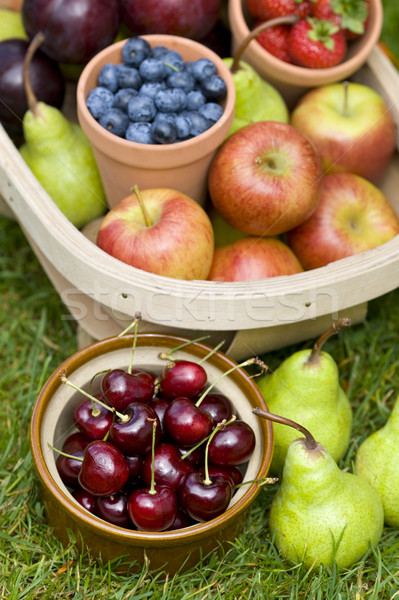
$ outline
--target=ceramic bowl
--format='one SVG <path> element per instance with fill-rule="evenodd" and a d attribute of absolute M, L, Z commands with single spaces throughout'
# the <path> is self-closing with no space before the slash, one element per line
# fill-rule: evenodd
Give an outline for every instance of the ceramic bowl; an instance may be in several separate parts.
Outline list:
<path fill-rule="evenodd" d="M 91 143 L 103 183 L 109 207 L 112 207 L 129 194 L 134 184 L 138 184 L 140 188 L 168 187 L 183 192 L 201 204 L 205 203 L 207 191 L 207 173 L 214 154 L 227 135 L 234 117 L 235 93 L 235 86 L 230 72 L 219 56 L 203 44 L 189 39 L 177 36 L 155 35 L 140 36 L 147 40 L 152 47 L 161 45 L 181 53 L 185 61 L 207 58 L 213 61 L 217 68 L 218 75 L 222 77 L 227 87 L 227 95 L 222 104 L 224 111 L 219 120 L 210 128 L 198 136 L 185 141 L 173 144 L 159 145 L 134 143 L 109 132 L 96 121 L 87 109 L 86 100 L 89 93 L 97 84 L 97 77 L 102 66 L 107 63 L 118 64 L 122 62 L 121 51 L 126 40 L 113 44 L 97 54 L 85 67 L 78 81 L 77 90 L 77 112 L 80 125 Z"/>
<path fill-rule="evenodd" d="M 373 48 L 378 41 L 381 32 L 383 20 L 383 11 L 381 0 L 369 0 L 369 18 L 367 30 L 359 39 L 350 43 L 345 60 L 341 63 L 333 67 L 324 69 L 310 69 L 290 64 L 280 60 L 265 50 L 256 40 L 252 40 L 243 54 L 241 59 L 252 65 L 262 77 L 277 87 L 291 106 L 306 89 L 344 80 L 348 78 L 357 71 L 365 63 Z M 254 26 L 254 22 L 249 13 L 246 0 L 229 0 L 228 11 L 229 22 L 232 34 L 232 50 L 233 54 L 248 35 L 250 31 Z"/>
<path fill-rule="evenodd" d="M 79 387 L 87 389 L 94 373 L 116 367 L 127 368 L 132 350 L 132 335 L 126 335 L 97 342 L 79 351 L 66 360 L 50 377 L 39 394 L 34 407 L 31 423 L 31 443 L 33 458 L 41 486 L 42 496 L 48 521 L 56 536 L 66 545 L 69 541 L 68 531 L 72 532 L 83 548 L 88 548 L 93 556 L 107 560 L 126 556 L 126 565 L 133 561 L 140 566 L 148 559 L 152 569 L 162 568 L 169 572 L 189 568 L 197 562 L 200 556 L 218 549 L 219 545 L 234 539 L 244 526 L 246 513 L 259 491 L 259 484 L 253 483 L 238 488 L 227 510 L 220 516 L 210 521 L 174 531 L 150 533 L 118 527 L 103 521 L 84 509 L 73 497 L 60 478 L 56 466 L 57 455 L 49 446 L 60 448 L 64 440 L 75 429 L 71 426 L 73 410 L 82 397 L 69 386 L 60 382 L 59 373 L 65 371 L 70 380 Z M 249 481 L 267 476 L 272 454 L 273 436 L 271 424 L 253 415 L 252 409 L 258 406 L 265 407 L 265 402 L 257 386 L 243 369 L 239 368 L 222 379 L 217 385 L 217 389 L 231 399 L 240 418 L 250 424 L 256 435 L 255 450 L 247 464 L 244 479 Z M 146 333 L 138 335 L 133 364 L 152 369 L 160 374 L 166 360 L 159 357 L 159 353 L 174 348 L 187 340 L 182 337 Z M 215 381 L 219 376 L 237 364 L 226 355 L 218 351 L 205 361 L 209 382 Z M 197 361 L 209 354 L 210 346 L 195 342 L 178 351 L 175 357 Z"/>

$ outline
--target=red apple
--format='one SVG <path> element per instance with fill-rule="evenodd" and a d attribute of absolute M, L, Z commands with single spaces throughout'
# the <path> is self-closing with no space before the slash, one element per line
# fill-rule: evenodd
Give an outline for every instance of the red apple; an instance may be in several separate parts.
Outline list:
<path fill-rule="evenodd" d="M 216 248 L 212 267 L 208 279 L 214 281 L 245 281 L 261 279 L 283 275 L 289 275 L 302 272 L 303 268 L 295 255 L 286 244 L 276 238 L 270 237 L 266 238 L 248 237 L 223 247 Z"/>
<path fill-rule="evenodd" d="M 148 34 L 163 34 L 178 35 L 198 40 L 202 39 L 213 29 L 218 19 L 222 0 L 121 0 L 122 19 L 135 35 Z"/>
<path fill-rule="evenodd" d="M 226 221 L 233 227 L 248 234 L 256 236 L 273 236 L 284 232 L 298 225 L 310 216 L 316 207 L 318 200 L 318 185 L 322 173 L 320 160 L 314 147 L 303 135 L 288 124 L 274 121 L 261 121 L 247 125 L 231 135 L 219 149 L 212 162 L 209 174 L 209 191 L 212 203 Z"/>
<path fill-rule="evenodd" d="M 358 175 L 347 173 L 325 175 L 320 187 L 320 199 L 317 209 L 306 222 L 286 234 L 286 240 L 303 265 L 306 270 L 317 268 L 332 262 L 373 248 L 391 239 L 399 233 L 399 220 L 384 194 L 372 183 Z"/>
<path fill-rule="evenodd" d="M 307 92 L 301 99 L 291 114 L 291 124 L 311 140 L 317 148 L 322 161 L 324 172 L 328 173 L 345 172 L 355 173 L 375 183 L 380 181 L 388 166 L 394 152 L 396 143 L 395 125 L 387 104 L 375 90 L 365 85 L 352 82 L 325 85 Z"/>
<path fill-rule="evenodd" d="M 136 191 L 125 198 L 104 217 L 97 236 L 97 245 L 109 254 L 134 267 L 160 275 L 188 280 L 197 279 L 206 279 L 209 273 L 214 253 L 214 238 L 212 226 L 209 217 L 201 206 L 183 193 L 167 188 L 159 188 Z"/>

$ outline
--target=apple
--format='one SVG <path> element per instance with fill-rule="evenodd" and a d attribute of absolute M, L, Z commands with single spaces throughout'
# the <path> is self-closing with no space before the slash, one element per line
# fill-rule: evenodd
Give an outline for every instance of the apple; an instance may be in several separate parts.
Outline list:
<path fill-rule="evenodd" d="M 399 220 L 384 194 L 373 184 L 359 175 L 348 173 L 337 173 L 325 176 L 320 186 L 320 197 L 317 209 L 307 221 L 287 233 L 286 241 L 297 256 L 306 270 L 324 266 L 334 261 L 369 250 L 388 241 L 399 233 Z"/>
<path fill-rule="evenodd" d="M 102 221 L 97 236 L 97 245 L 103 250 L 121 261 L 140 269 L 163 276 L 188 280 L 207 278 L 212 263 L 214 250 L 214 235 L 210 220 L 204 209 L 195 201 L 181 192 L 167 188 L 147 189 L 140 192 L 136 185 L 134 191 L 108 212 Z"/>
<path fill-rule="evenodd" d="M 312 143 L 289 124 L 272 121 L 259 121 L 245 126 L 230 136 L 218 150 L 210 166 L 208 183 L 210 197 L 215 208 L 231 226 L 245 233 L 256 236 L 274 236 L 293 228 L 308 218 L 315 209 L 318 201 L 318 187 L 322 172 L 320 159 Z"/>
<path fill-rule="evenodd" d="M 325 173 L 350 172 L 362 176 L 376 184 L 380 181 L 388 166 L 395 149 L 396 139 L 394 120 L 384 99 L 373 89 L 363 84 L 352 82 L 345 82 L 325 85 L 307 92 L 301 99 L 291 113 L 291 124 L 311 140 L 319 151 Z"/>
<path fill-rule="evenodd" d="M 135 35 L 150 34 L 162 34 L 177 35 L 199 40 L 208 35 L 216 24 L 223 0 L 120 0 L 122 19 Z"/>
<path fill-rule="evenodd" d="M 303 268 L 298 259 L 289 247 L 282 241 L 275 237 L 260 238 L 251 236 L 244 238 L 226 246 L 215 249 L 213 262 L 208 279 L 214 281 L 245 281 L 263 279 L 277 276 L 294 274 L 302 272 Z"/>

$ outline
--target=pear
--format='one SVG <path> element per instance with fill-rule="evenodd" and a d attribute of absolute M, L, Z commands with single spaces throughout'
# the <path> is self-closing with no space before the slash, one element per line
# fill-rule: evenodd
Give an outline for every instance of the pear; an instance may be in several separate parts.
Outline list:
<path fill-rule="evenodd" d="M 322 346 L 328 338 L 350 324 L 350 319 L 343 318 L 337 321 L 317 340 L 312 349 L 304 349 L 296 352 L 283 361 L 272 374 L 266 374 L 259 378 L 257 382 L 270 411 L 295 420 L 303 424 L 329 452 L 337 462 L 346 452 L 350 438 L 352 426 L 352 409 L 348 398 L 339 382 L 338 367 L 330 354 L 322 350 Z M 275 445 L 271 466 L 271 472 L 280 476 L 283 469 L 288 447 L 297 434 L 291 429 L 278 424 L 274 428 Z"/>
<path fill-rule="evenodd" d="M 269 516 L 269 527 L 277 548 L 282 556 L 291 563 L 303 562 L 306 568 L 322 565 L 336 565 L 340 568 L 348 568 L 363 557 L 369 547 L 377 545 L 383 532 L 384 518 L 382 502 L 378 494 L 365 479 L 355 474 L 341 470 L 327 450 L 303 427 L 291 421 L 255 408 L 254 413 L 260 416 L 299 429 L 305 436 L 292 441 L 288 449 L 283 474 L 282 482 L 271 504 Z"/>
<path fill-rule="evenodd" d="M 23 25 L 21 12 L 12 10 L 5 8 L 0 8 L 0 41 L 1 41 L 13 38 L 24 39 L 28 38 Z"/>
<path fill-rule="evenodd" d="M 399 439 L 399 400 L 396 400 L 391 413 L 384 427 L 374 432 L 362 442 L 356 454 L 355 465 L 356 473 L 367 481 L 377 491 L 381 498 L 384 510 L 384 517 L 386 525 L 399 528 L 399 455 L 398 451 Z"/>
<path fill-rule="evenodd" d="M 79 125 L 71 122 L 56 108 L 37 101 L 30 85 L 28 73 L 30 60 L 39 44 L 44 40 L 40 34 L 34 38 L 26 53 L 24 69 L 24 79 L 29 109 L 25 113 L 22 125 L 25 142 L 20 148 L 21 155 L 47 193 L 68 219 L 79 228 L 104 213 L 106 209 L 106 201 L 102 183 L 90 143 Z"/>

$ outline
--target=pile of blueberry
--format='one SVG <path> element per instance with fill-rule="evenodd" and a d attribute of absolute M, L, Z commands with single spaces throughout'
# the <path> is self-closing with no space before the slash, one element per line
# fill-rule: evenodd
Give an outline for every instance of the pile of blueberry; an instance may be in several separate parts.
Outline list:
<path fill-rule="evenodd" d="M 87 393 L 79 400 L 73 415 L 73 422 L 78 430 L 68 436 L 56 461 L 57 469 L 62 480 L 79 503 L 92 513 L 106 521 L 125 528 L 152 531 L 174 530 L 214 518 L 225 511 L 238 485 L 243 481 L 242 467 L 246 465 L 255 447 L 255 434 L 250 426 L 236 416 L 230 399 L 208 383 L 206 369 L 201 364 L 188 360 L 169 360 L 161 374 L 137 367 L 126 370 L 116 368 L 102 374 L 100 393 L 95 397 Z M 63 375 L 62 381 L 84 393 Z"/>
<path fill-rule="evenodd" d="M 220 103 L 226 96 L 227 90 L 225 82 L 217 73 L 216 65 L 210 60 L 204 57 L 193 61 L 184 61 L 180 53 L 162 46 L 151 47 L 147 40 L 138 37 L 128 39 L 122 49 L 122 63 L 116 65 L 108 63 L 102 67 L 98 76 L 97 87 L 91 90 L 86 100 L 87 108 L 95 119 L 106 129 L 116 135 L 134 142 L 149 144 L 167 144 L 186 140 L 196 136 L 210 128 L 222 115 L 223 109 Z"/>

